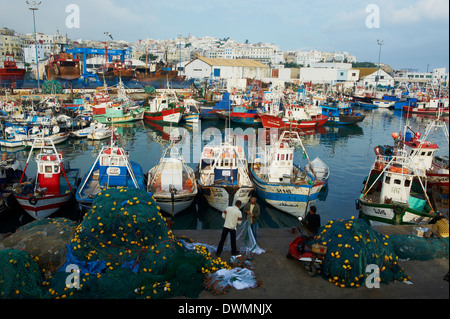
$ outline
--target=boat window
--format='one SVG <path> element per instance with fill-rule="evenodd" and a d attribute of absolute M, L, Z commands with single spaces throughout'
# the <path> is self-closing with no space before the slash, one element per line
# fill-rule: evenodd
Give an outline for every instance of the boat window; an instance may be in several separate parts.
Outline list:
<path fill-rule="evenodd" d="M 385 180 L 385 181 L 386 184 L 390 184 L 390 181 L 391 177 L 389 176 L 387 176 Z"/>
<path fill-rule="evenodd" d="M 421 154 L 423 157 L 426 153 L 427 152 L 422 152 Z"/>
<path fill-rule="evenodd" d="M 285 155 L 283 154 L 281 154 L 281 160 L 284 160 Z"/>
<path fill-rule="evenodd" d="M 405 180 L 405 184 L 404 182 L 405 186 L 405 187 L 409 187 L 411 183 L 411 181 L 409 180 Z"/>
<path fill-rule="evenodd" d="M 401 180 L 397 179 L 395 179 L 394 182 L 394 184 L 401 185 Z"/>
<path fill-rule="evenodd" d="M 290 160 L 294 159 L 293 158 L 293 154 L 290 154 Z"/>
<path fill-rule="evenodd" d="M 45 166 L 45 173 L 52 173 L 52 166 Z"/>
<path fill-rule="evenodd" d="M 428 154 L 428 156 L 431 156 L 432 155 L 432 151 L 429 151 Z"/>

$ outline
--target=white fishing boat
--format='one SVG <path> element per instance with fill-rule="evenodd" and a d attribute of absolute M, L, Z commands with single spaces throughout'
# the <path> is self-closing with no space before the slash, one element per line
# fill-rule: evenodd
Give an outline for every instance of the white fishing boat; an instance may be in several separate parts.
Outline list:
<path fill-rule="evenodd" d="M 259 148 L 252 154 L 250 168 L 251 176 L 256 188 L 258 196 L 268 204 L 284 212 L 292 215 L 296 217 L 303 217 L 307 211 L 308 207 L 316 202 L 319 193 L 325 182 L 315 175 L 314 166 L 310 166 L 310 171 L 303 168 L 298 165 L 294 164 L 294 153 L 296 145 L 300 145 L 309 162 L 309 159 L 297 131 L 284 131 L 276 143 Z"/>
<path fill-rule="evenodd" d="M 229 206 L 234 205 L 237 200 L 241 201 L 243 206 L 247 204 L 254 190 L 254 186 L 249 176 L 248 165 L 247 160 L 241 146 L 237 146 L 229 141 L 226 141 L 220 145 L 214 146 L 205 146 L 202 153 L 198 167 L 198 185 L 200 190 L 210 206 L 222 212 Z"/>
<path fill-rule="evenodd" d="M 148 172 L 148 178 L 147 191 L 153 193 L 156 202 L 162 211 L 174 215 L 188 208 L 194 200 L 198 192 L 198 189 L 195 177 L 194 170 L 187 165 L 177 147 L 172 143 L 164 151 L 160 159 L 159 163 Z"/>
<path fill-rule="evenodd" d="M 77 138 L 86 138 L 91 133 L 95 130 L 96 130 L 108 127 L 106 124 L 101 123 L 97 122 L 98 123 L 92 122 L 89 126 L 82 129 L 77 130 L 70 133 L 71 136 Z"/>
<path fill-rule="evenodd" d="M 405 149 L 398 149 L 395 156 L 388 161 L 384 156 L 377 155 L 374 163 L 371 168 L 360 197 L 356 202 L 357 208 L 360 212 L 361 217 L 367 220 L 373 225 L 392 224 L 396 225 L 411 224 L 427 224 L 437 215 L 433 209 L 432 205 L 426 191 L 423 183 L 426 179 L 425 172 L 417 168 Z M 417 187 L 413 188 L 413 181 L 416 180 L 420 183 L 420 189 Z"/>
<path fill-rule="evenodd" d="M 33 143 L 22 175 L 19 182 L 13 186 L 13 195 L 24 210 L 35 219 L 40 219 L 45 218 L 56 212 L 65 205 L 73 198 L 73 194 L 79 182 L 79 169 L 70 168 L 69 163 L 64 161 L 61 153 L 57 151 L 52 139 L 46 138 L 36 138 Z M 41 149 L 35 158 L 37 169 L 37 175 L 32 181 L 23 181 L 24 176 L 32 155 L 35 149 Z"/>
<path fill-rule="evenodd" d="M 69 138 L 70 134 L 69 132 L 64 132 L 62 133 L 57 133 L 45 136 L 45 139 L 41 138 L 28 138 L 23 140 L 23 145 L 26 147 L 30 147 L 34 146 L 34 148 L 44 147 L 49 140 L 51 140 L 54 145 L 59 144 L 65 142 Z"/>
<path fill-rule="evenodd" d="M 109 138 L 110 138 L 113 133 L 113 129 L 115 132 L 115 129 L 105 125 L 106 126 L 98 127 L 95 128 L 87 135 L 87 139 L 90 140 L 103 140 Z"/>

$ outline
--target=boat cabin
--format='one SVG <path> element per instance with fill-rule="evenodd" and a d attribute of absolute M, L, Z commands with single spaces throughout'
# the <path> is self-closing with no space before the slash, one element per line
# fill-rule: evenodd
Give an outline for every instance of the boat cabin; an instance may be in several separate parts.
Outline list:
<path fill-rule="evenodd" d="M 119 186 L 127 186 L 128 165 L 127 154 L 121 148 L 115 147 L 111 147 L 104 150 L 104 152 L 100 154 L 99 159 L 99 167 L 97 175 L 100 185 Z"/>
<path fill-rule="evenodd" d="M 60 194 L 61 189 L 60 188 L 61 184 L 60 180 L 61 172 L 61 168 L 60 164 L 62 160 L 62 154 L 50 154 L 46 155 L 41 153 L 36 158 L 37 165 L 38 183 L 40 189 L 45 189 L 45 193 L 49 195 L 55 195 Z"/>
<path fill-rule="evenodd" d="M 420 140 L 420 135 L 414 135 L 410 132 L 405 132 L 405 149 L 412 160 L 417 169 L 422 170 L 428 170 L 432 168 L 433 159 L 438 149 L 437 144 L 426 141 Z"/>
<path fill-rule="evenodd" d="M 287 144 L 289 143 L 281 141 L 277 146 L 271 156 L 267 174 L 268 174 L 268 182 L 290 182 L 293 171 L 293 166 L 294 149 Z"/>

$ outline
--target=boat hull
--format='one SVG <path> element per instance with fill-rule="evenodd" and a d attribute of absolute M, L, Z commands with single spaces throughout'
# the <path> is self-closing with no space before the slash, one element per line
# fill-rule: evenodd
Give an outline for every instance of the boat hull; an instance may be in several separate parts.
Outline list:
<path fill-rule="evenodd" d="M 410 208 L 406 208 L 400 205 L 370 203 L 369 203 L 359 199 L 357 203 L 359 208 L 361 217 L 369 221 L 372 226 L 389 224 L 392 225 L 413 225 L 428 224 L 435 216 L 434 214 L 430 214 L 425 212 L 421 212 Z"/>
<path fill-rule="evenodd" d="M 308 206 L 314 205 L 318 197 L 320 191 L 324 185 L 324 181 L 320 181 L 313 184 L 305 184 L 297 185 L 285 183 L 274 183 L 262 181 L 252 169 L 251 172 L 251 176 L 255 185 L 258 196 L 264 200 L 268 204 L 279 210 L 296 217 L 304 217 Z"/>
<path fill-rule="evenodd" d="M 262 121 L 259 115 L 260 114 L 252 113 L 232 112 L 231 111 L 230 116 L 231 121 L 239 124 L 252 125 L 261 125 Z"/>
<path fill-rule="evenodd" d="M 36 220 L 46 218 L 53 214 L 70 201 L 72 197 L 72 193 L 71 192 L 63 194 L 57 195 L 53 195 L 41 197 L 36 197 L 36 203 L 33 205 L 30 201 L 30 197 L 14 195 L 18 202 L 25 211 L 27 213 Z"/>
<path fill-rule="evenodd" d="M 235 188 L 224 186 L 215 185 L 211 186 L 203 186 L 199 185 L 200 189 L 203 195 L 207 201 L 209 205 L 220 212 L 222 212 L 228 207 L 234 205 L 237 200 L 240 200 L 242 203 L 241 208 L 248 203 L 251 197 L 254 190 L 254 187 L 244 186 L 239 188 L 234 192 Z"/>
<path fill-rule="evenodd" d="M 141 112 L 129 114 L 121 117 L 114 117 L 103 115 L 94 115 L 96 116 L 92 117 L 100 123 L 105 124 L 124 123 L 138 121 L 143 119 L 144 117 L 144 113 L 143 111 Z"/>
<path fill-rule="evenodd" d="M 283 121 L 283 118 L 276 116 L 265 114 L 259 114 L 264 128 L 294 129 L 313 128 L 317 127 L 322 126 L 328 121 L 328 117 L 323 115 L 319 115 L 315 117 L 310 120 L 295 120 Z"/>
<path fill-rule="evenodd" d="M 180 196 L 174 196 L 173 209 L 172 211 L 172 201 L 170 196 L 157 196 L 153 195 L 157 204 L 160 208 L 160 210 L 166 213 L 171 214 L 173 213 L 175 215 L 187 209 L 193 202 L 195 198 L 196 194 L 192 194 L 188 195 Z"/>
<path fill-rule="evenodd" d="M 168 109 L 157 112 L 151 112 L 146 110 L 144 113 L 144 120 L 147 120 L 155 122 L 173 123 L 177 123 L 181 120 L 182 116 L 183 109 L 184 108 L 180 107 L 178 108 Z"/>
<path fill-rule="evenodd" d="M 438 116 L 439 114 L 440 111 L 442 113 L 440 114 L 448 115 L 449 113 L 449 108 L 424 108 L 407 106 L 403 106 L 403 111 L 405 112 L 417 114 L 425 114 L 429 115 Z"/>

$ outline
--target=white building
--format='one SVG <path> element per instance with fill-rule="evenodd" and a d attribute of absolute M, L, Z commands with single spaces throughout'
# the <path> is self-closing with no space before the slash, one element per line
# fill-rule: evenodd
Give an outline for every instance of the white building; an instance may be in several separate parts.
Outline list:
<path fill-rule="evenodd" d="M 270 69 L 268 66 L 256 61 L 249 59 L 214 59 L 203 57 L 199 57 L 186 64 L 184 72 L 187 78 L 197 78 L 204 79 L 202 78 L 221 79 L 236 79 L 253 78 L 260 79 L 269 77 L 270 73 Z"/>
<path fill-rule="evenodd" d="M 374 68 L 354 68 L 360 71 L 358 85 L 365 87 L 375 87 L 376 85 L 389 86 L 394 86 L 394 78 L 389 74 L 382 69 Z M 378 76 L 378 81 L 377 79 Z"/>
<path fill-rule="evenodd" d="M 436 68 L 438 69 L 434 69 L 432 75 L 432 84 L 437 87 L 439 86 L 443 86 L 447 87 L 448 85 L 448 79 L 449 75 L 450 74 L 446 73 L 446 68 Z"/>
<path fill-rule="evenodd" d="M 359 70 L 353 69 L 351 63 L 314 63 L 309 67 L 304 67 L 300 69 L 300 82 L 310 82 L 314 84 L 329 84 L 333 85 L 339 83 L 344 85 L 344 87 L 352 87 L 359 78 Z"/>

